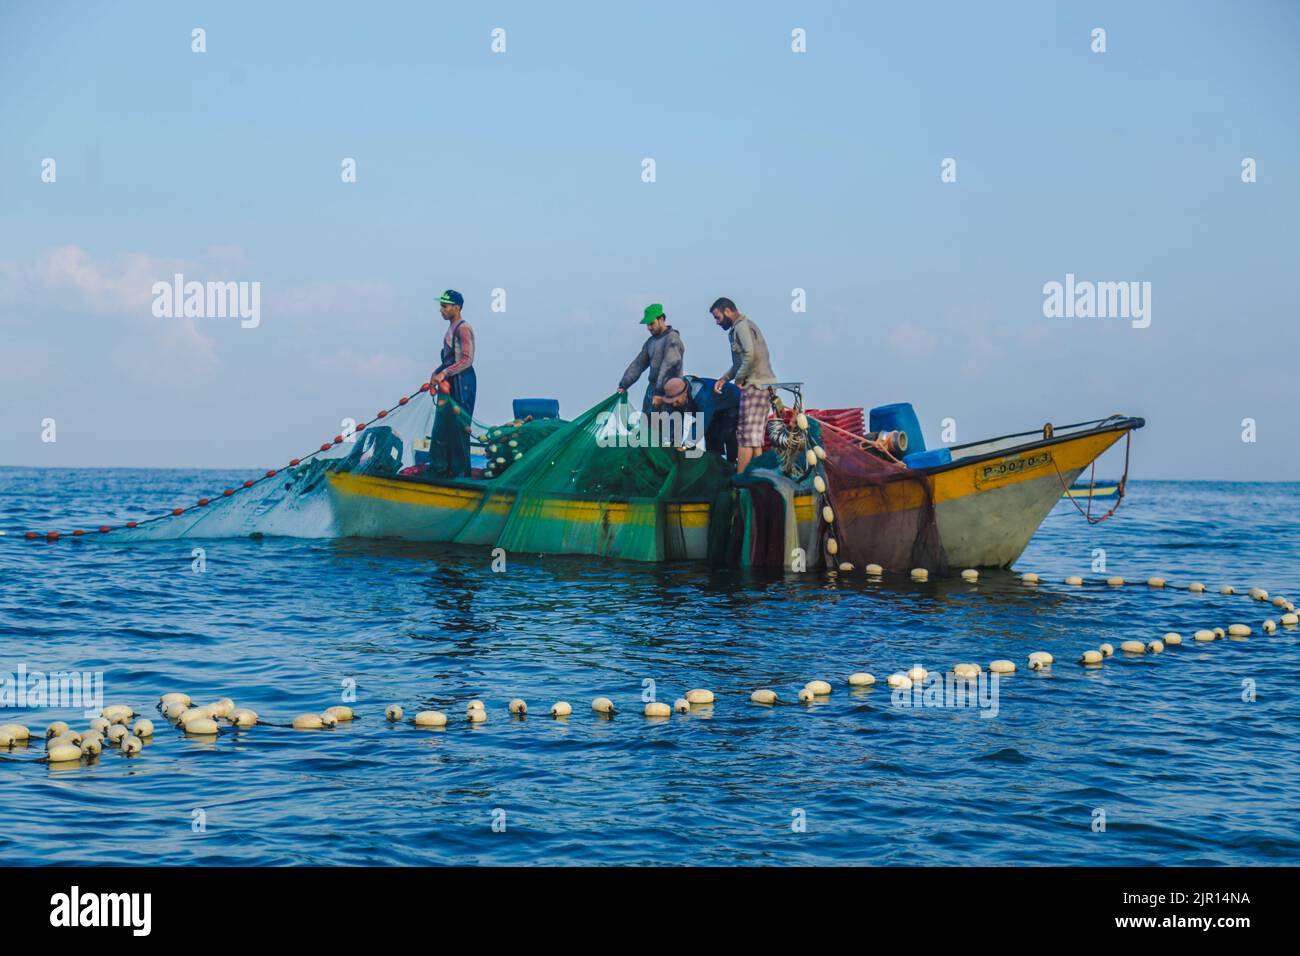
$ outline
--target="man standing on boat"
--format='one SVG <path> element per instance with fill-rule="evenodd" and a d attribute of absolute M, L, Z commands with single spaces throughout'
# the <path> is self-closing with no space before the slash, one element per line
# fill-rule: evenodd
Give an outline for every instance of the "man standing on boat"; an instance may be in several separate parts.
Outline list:
<path fill-rule="evenodd" d="M 771 386 L 777 381 L 771 366 L 768 349 L 760 329 L 745 315 L 739 312 L 731 299 L 723 297 L 717 299 L 709 309 L 717 325 L 728 332 L 732 356 L 732 367 L 714 383 L 714 392 L 720 395 L 728 381 L 734 380 L 741 393 L 737 429 L 737 473 L 743 473 L 752 459 L 761 453 L 765 427 L 770 405 Z"/>
<path fill-rule="evenodd" d="M 474 335 L 470 324 L 462 317 L 463 297 L 458 291 L 448 289 L 439 299 L 441 317 L 449 323 L 443 342 L 440 364 L 430 379 L 430 387 L 437 407 L 430 442 L 429 476 L 449 478 L 463 477 L 470 475 L 470 424 L 476 399 L 476 374 L 473 367 L 474 353 Z M 449 386 L 444 397 L 440 388 L 444 382 Z"/>
<path fill-rule="evenodd" d="M 648 383 L 641 410 L 647 416 L 663 404 L 664 386 L 668 380 L 681 377 L 684 358 L 684 345 L 678 332 L 669 325 L 662 304 L 654 303 L 645 308 L 641 324 L 648 326 L 650 336 L 636 357 L 628 367 L 618 385 L 618 392 L 623 393 L 638 380 L 642 373 L 649 369 Z"/>

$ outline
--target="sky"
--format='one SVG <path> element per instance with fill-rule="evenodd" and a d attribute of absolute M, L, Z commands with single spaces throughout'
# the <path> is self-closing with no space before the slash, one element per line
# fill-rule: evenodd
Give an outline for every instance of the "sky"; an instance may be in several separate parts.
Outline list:
<path fill-rule="evenodd" d="M 446 287 L 462 291 L 477 340 L 478 419 L 507 420 L 513 397 L 554 396 L 571 417 L 610 394 L 643 341 L 642 308 L 659 301 L 685 340 L 687 371 L 713 377 L 729 367 L 728 345 L 706 308 L 727 295 L 764 330 L 779 379 L 802 382 L 811 408 L 913 403 L 932 447 L 951 418 L 958 442 L 1120 413 L 1147 418 L 1133 445 L 1132 478 L 1300 480 L 1300 281 L 1300 4 L 1292 3 L 564 3 L 210 2 L 0 4 L 0 465 L 264 468 L 337 434 L 343 417 L 367 418 L 429 378 L 445 328 L 434 301 Z M 189 280 L 258 282 L 261 320 L 154 316 L 153 284 L 180 272 Z M 1117 317 L 1045 317 L 1045 283 L 1075 281 L 1150 283 L 1150 326 Z M 491 311 L 492 289 L 505 289 L 505 312 Z M 343 182 L 343 160 L 356 160 L 356 182 Z M 1255 182 L 1242 182 L 1244 159 L 1255 161 Z"/>

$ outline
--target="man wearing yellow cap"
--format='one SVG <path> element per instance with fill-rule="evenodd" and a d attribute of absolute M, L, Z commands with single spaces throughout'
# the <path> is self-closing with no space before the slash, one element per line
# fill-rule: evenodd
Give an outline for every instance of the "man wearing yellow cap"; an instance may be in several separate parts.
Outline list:
<path fill-rule="evenodd" d="M 641 411 L 647 415 L 663 404 L 664 386 L 670 379 L 682 376 L 684 353 L 684 345 L 678 332 L 669 325 L 662 304 L 654 303 L 645 308 L 641 324 L 646 325 L 651 334 L 636 357 L 628 367 L 618 385 L 618 391 L 623 394 L 648 368 L 649 379 Z"/>

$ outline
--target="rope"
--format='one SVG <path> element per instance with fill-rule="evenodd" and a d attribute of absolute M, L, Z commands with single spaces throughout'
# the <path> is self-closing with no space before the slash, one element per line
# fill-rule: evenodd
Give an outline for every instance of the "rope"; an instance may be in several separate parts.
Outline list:
<path fill-rule="evenodd" d="M 103 525 L 98 528 L 98 533 L 103 534 L 142 527 L 173 517 L 178 517 L 209 505 L 212 501 L 231 497 L 238 493 L 255 487 L 277 476 L 283 470 L 296 467 L 313 459 L 345 441 L 342 435 L 336 435 L 332 440 L 321 444 L 317 449 L 293 459 L 281 469 L 269 469 L 259 478 L 247 480 L 237 487 L 225 489 L 221 494 L 212 498 L 201 498 L 195 503 L 186 507 L 176 508 L 167 513 L 138 521 L 129 521 L 118 527 Z M 399 399 L 393 406 L 379 411 L 371 421 L 359 421 L 353 434 L 359 434 L 367 427 L 375 424 L 430 389 L 430 384 L 424 383 L 414 392 Z M 23 535 L 26 540 L 44 540 L 50 542 L 59 540 L 65 533 L 54 531 L 43 533 L 28 531 Z M 79 528 L 69 534 L 73 537 L 81 537 L 87 533 Z"/>
<path fill-rule="evenodd" d="M 1092 525 L 1099 524 L 1111 517 L 1116 513 L 1125 497 L 1129 468 L 1132 431 L 1127 431 L 1126 435 L 1125 458 L 1124 470 L 1118 484 L 1118 494 L 1116 502 L 1106 513 L 1094 518 L 1091 513 L 1092 495 L 1095 483 L 1096 458 L 1092 462 L 1090 471 L 1088 505 L 1086 510 L 1078 505 L 1077 500 L 1069 494 L 1069 489 L 1054 458 L 1052 460 L 1054 469 L 1063 489 L 1063 497 L 1070 501 L 1079 512 Z"/>

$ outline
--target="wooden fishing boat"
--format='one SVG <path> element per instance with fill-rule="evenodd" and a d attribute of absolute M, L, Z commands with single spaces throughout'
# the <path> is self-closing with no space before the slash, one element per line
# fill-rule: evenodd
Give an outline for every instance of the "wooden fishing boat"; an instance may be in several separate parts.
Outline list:
<path fill-rule="evenodd" d="M 1008 567 L 1019 557 L 1043 519 L 1083 470 L 1111 446 L 1145 424 L 1141 418 L 1113 416 L 1103 420 L 1010 435 L 948 448 L 952 460 L 916 471 L 926 483 L 904 482 L 839 495 L 839 509 L 844 520 L 925 507 L 927 489 L 943 549 L 951 567 Z M 330 492 L 340 535 L 492 545 L 497 542 L 515 504 L 513 493 L 494 489 L 491 479 L 430 480 L 417 476 L 380 476 L 340 472 L 329 475 Z M 529 503 L 528 521 L 550 522 L 563 529 L 563 551 L 654 560 L 705 559 L 708 555 L 711 499 L 698 497 L 675 499 L 604 498 L 597 500 L 555 493 Z M 812 488 L 803 484 L 792 495 L 797 538 L 808 554 L 817 554 L 820 517 Z M 907 570 L 906 543 L 900 543 L 898 553 L 876 555 L 872 559 L 888 568 Z M 634 538 L 638 546 L 624 548 Z"/>

